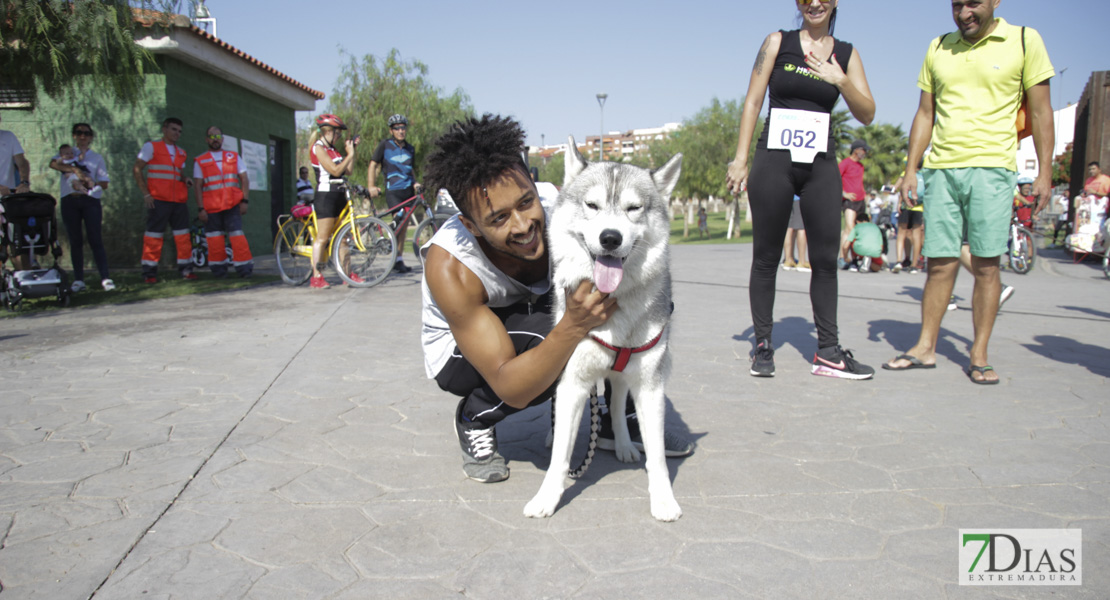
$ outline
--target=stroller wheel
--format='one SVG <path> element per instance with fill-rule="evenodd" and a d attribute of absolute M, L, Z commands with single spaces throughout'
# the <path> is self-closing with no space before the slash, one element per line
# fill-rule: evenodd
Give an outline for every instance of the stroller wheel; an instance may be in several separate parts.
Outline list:
<path fill-rule="evenodd" d="M 196 268 L 203 268 L 207 263 L 207 253 L 206 248 L 198 247 L 193 249 L 192 254 L 192 262 Z"/>

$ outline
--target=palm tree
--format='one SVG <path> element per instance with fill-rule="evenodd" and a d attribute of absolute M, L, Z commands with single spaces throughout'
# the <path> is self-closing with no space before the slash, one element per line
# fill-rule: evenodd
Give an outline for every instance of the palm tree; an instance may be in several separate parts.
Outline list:
<path fill-rule="evenodd" d="M 830 126 L 832 140 L 834 144 L 834 150 L 838 160 L 846 156 L 851 143 L 855 138 L 854 129 L 848 124 L 853 118 L 847 109 L 843 109 L 835 110 L 831 113 Z"/>
<path fill-rule="evenodd" d="M 871 150 L 864 162 L 865 167 L 864 182 L 867 189 L 877 189 L 896 180 L 904 169 L 903 159 L 907 155 L 908 135 L 902 130 L 901 126 L 884 123 L 871 123 L 873 124 L 855 128 L 854 132 L 856 139 L 862 139 L 870 146 Z"/>

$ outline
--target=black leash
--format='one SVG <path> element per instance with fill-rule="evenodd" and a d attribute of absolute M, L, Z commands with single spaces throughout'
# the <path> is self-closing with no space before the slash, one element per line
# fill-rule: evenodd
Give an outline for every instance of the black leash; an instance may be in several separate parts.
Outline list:
<path fill-rule="evenodd" d="M 569 477 L 573 479 L 577 479 L 583 476 L 589 468 L 595 454 L 600 428 L 600 418 L 599 399 L 596 388 L 591 391 L 590 402 L 591 417 L 590 436 L 586 457 L 580 466 L 569 473 Z M 554 432 L 555 418 L 554 402 L 552 402 L 552 428 Z"/>

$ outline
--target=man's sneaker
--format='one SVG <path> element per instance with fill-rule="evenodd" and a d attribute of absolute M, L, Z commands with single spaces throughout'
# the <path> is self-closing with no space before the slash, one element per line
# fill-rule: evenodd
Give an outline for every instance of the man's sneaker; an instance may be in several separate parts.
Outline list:
<path fill-rule="evenodd" d="M 310 289 L 326 289 L 330 287 L 330 286 L 322 275 L 320 275 L 311 277 L 310 282 Z"/>
<path fill-rule="evenodd" d="M 1014 286 L 1005 285 L 1002 290 L 1000 296 L 999 305 L 999 309 L 1012 296 L 1015 290 Z"/>
<path fill-rule="evenodd" d="M 901 263 L 894 263 L 891 268 L 891 272 L 896 274 L 901 272 L 902 268 L 903 268 Z"/>
<path fill-rule="evenodd" d="M 392 270 L 396 273 L 402 274 L 406 274 L 412 272 L 412 268 L 406 265 L 405 265 L 403 261 L 396 261 Z"/>
<path fill-rule="evenodd" d="M 459 403 L 454 421 L 456 435 L 463 453 L 463 470 L 468 478 L 484 483 L 498 482 L 508 478 L 509 470 L 504 459 L 498 452 L 495 427 L 484 428 L 466 418 L 462 411 L 465 398 Z"/>
<path fill-rule="evenodd" d="M 81 280 L 75 280 L 71 286 L 71 292 L 78 293 L 86 290 L 86 284 Z"/>
<path fill-rule="evenodd" d="M 348 279 L 357 284 L 365 283 L 365 280 L 355 272 L 348 273 Z M 348 282 L 344 281 L 344 285 Z"/>
<path fill-rule="evenodd" d="M 190 272 L 186 273 L 183 273 L 183 279 L 191 281 L 194 281 L 199 279 L 199 277 L 196 273 Z"/>
<path fill-rule="evenodd" d="M 802 272 L 811 272 L 811 268 L 810 263 L 806 262 L 798 263 L 797 271 Z"/>
<path fill-rule="evenodd" d="M 101 284 L 104 291 L 112 291 L 116 290 L 116 286 L 112 280 L 107 278 L 102 280 Z"/>
<path fill-rule="evenodd" d="M 774 360 L 773 362 L 774 351 L 770 340 L 765 339 L 759 341 L 750 354 L 751 363 L 750 374 L 757 377 L 773 377 L 775 373 Z"/>
<path fill-rule="evenodd" d="M 855 361 L 850 351 L 844 349 L 838 345 L 819 350 L 815 355 L 811 373 L 817 375 L 857 380 L 870 379 L 875 373 L 874 369 Z"/>
<path fill-rule="evenodd" d="M 911 274 L 917 274 L 921 271 L 916 267 L 912 267 L 907 271 Z"/>
<path fill-rule="evenodd" d="M 950 295 L 950 300 L 947 306 L 947 311 L 957 310 L 958 306 L 954 295 Z"/>
<path fill-rule="evenodd" d="M 797 263 L 793 260 L 788 258 L 783 261 L 783 269 L 787 271 L 791 271 L 797 269 Z"/>
<path fill-rule="evenodd" d="M 685 457 L 693 453 L 695 447 L 694 443 L 682 437 L 668 432 L 664 428 L 664 444 L 665 456 L 669 458 Z M 598 434 L 597 447 L 604 450 L 615 451 L 615 438 L 610 419 L 603 417 L 601 421 L 601 426 Z M 627 415 L 629 433 L 633 446 L 641 453 L 645 452 L 636 413 Z"/>
<path fill-rule="evenodd" d="M 849 265 L 847 261 L 843 258 L 839 257 L 837 259 L 837 265 L 838 269 L 843 270 L 847 270 Z"/>
<path fill-rule="evenodd" d="M 143 280 L 145 284 L 154 284 L 158 282 L 157 278 L 154 276 L 145 276 Z"/>

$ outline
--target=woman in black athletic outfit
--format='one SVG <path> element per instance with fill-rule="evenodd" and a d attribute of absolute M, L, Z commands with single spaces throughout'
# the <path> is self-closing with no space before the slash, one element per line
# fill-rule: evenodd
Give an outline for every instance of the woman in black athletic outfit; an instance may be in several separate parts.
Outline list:
<path fill-rule="evenodd" d="M 866 125 L 873 120 L 875 108 L 858 52 L 849 44 L 831 37 L 839 1 L 797 0 L 803 26 L 799 30 L 774 32 L 767 36 L 755 60 L 742 115 L 736 157 L 727 169 L 726 184 L 734 195 L 747 187 L 753 220 L 754 247 L 750 281 L 750 301 L 756 339 L 750 374 L 765 377 L 774 376 L 773 349 L 771 338 L 777 269 L 795 194 L 799 195 L 812 268 L 810 294 L 818 336 L 818 346 L 811 373 L 851 379 L 870 379 L 875 370 L 854 360 L 839 344 L 837 326 L 837 259 L 839 246 L 842 187 L 829 124 L 829 115 L 841 95 L 855 118 Z M 756 122 L 769 89 L 770 111 L 755 152 L 749 181 L 748 155 Z"/>

